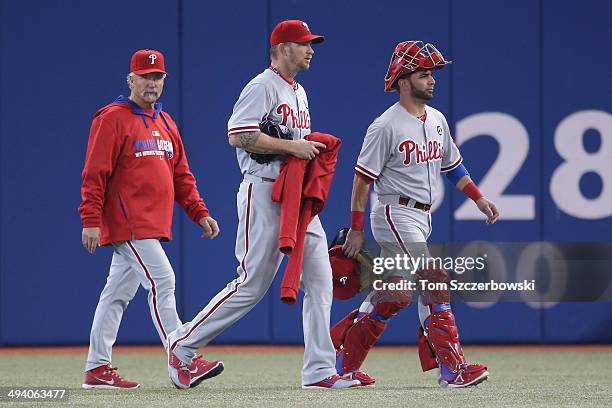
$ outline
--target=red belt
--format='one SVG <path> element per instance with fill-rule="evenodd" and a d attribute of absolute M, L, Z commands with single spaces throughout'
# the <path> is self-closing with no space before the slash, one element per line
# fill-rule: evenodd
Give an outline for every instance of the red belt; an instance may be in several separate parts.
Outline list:
<path fill-rule="evenodd" d="M 414 208 L 419 209 L 426 212 L 429 212 L 431 208 L 431 204 L 426 204 L 418 202 L 417 203 L 414 199 L 414 205 L 411 207 Z M 407 197 L 400 197 L 399 200 L 399 204 L 401 205 L 408 206 L 410 205 L 410 201 L 411 199 Z"/>

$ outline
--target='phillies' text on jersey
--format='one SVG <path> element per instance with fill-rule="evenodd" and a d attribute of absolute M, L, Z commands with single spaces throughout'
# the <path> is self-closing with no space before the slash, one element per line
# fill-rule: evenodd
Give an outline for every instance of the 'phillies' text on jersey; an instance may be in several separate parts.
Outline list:
<path fill-rule="evenodd" d="M 275 113 L 282 115 L 281 125 L 301 129 L 310 129 L 310 119 L 309 112 L 305 110 L 299 110 L 297 117 L 292 107 L 285 103 L 281 103 L 277 108 Z M 291 118 L 291 124 L 288 124 L 288 119 Z"/>
<path fill-rule="evenodd" d="M 399 144 L 398 148 L 399 152 L 405 152 L 405 157 L 403 163 L 406 165 L 410 165 L 412 160 L 411 159 L 414 153 L 416 164 L 425 163 L 429 161 L 440 161 L 444 156 L 444 147 L 440 141 L 432 140 L 427 141 L 427 143 L 418 144 L 412 140 L 408 139 Z"/>

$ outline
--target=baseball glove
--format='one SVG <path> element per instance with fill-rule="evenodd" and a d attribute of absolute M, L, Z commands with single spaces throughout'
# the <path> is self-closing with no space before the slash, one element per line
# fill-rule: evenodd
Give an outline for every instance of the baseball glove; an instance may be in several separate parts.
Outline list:
<path fill-rule="evenodd" d="M 292 134 L 290 129 L 282 125 L 273 123 L 273 122 L 266 118 L 259 125 L 261 132 L 271 137 L 288 140 L 293 140 Z M 261 164 L 266 164 L 270 162 L 275 159 L 278 155 L 274 154 L 270 154 L 254 153 L 250 152 L 250 157 L 258 163 Z"/>

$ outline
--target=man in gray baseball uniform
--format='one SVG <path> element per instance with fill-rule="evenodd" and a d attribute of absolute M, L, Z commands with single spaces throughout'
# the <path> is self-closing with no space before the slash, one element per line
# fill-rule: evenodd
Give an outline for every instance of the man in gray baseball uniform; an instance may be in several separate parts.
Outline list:
<path fill-rule="evenodd" d="M 223 331 L 251 310 L 266 293 L 284 257 L 278 248 L 280 213 L 280 204 L 271 201 L 272 183 L 279 174 L 281 164 L 290 155 L 303 159 L 312 159 L 326 146 L 303 139 L 312 132 L 306 90 L 294 80 L 298 72 L 309 68 L 314 52 L 312 44 L 322 43 L 325 37 L 312 34 L 306 23 L 296 20 L 286 20 L 275 26 L 270 39 L 271 66 L 246 85 L 234 107 L 228 126 L 229 144 L 237 149 L 237 159 L 244 178 L 237 196 L 239 223 L 236 242 L 237 278 L 232 281 L 190 322 L 184 324 L 168 335 L 168 367 L 170 377 L 177 387 L 185 388 L 188 375 L 187 365 L 198 348 L 207 344 Z M 304 292 L 303 307 L 303 324 L 305 349 L 301 383 L 303 388 L 347 388 L 360 385 L 359 381 L 337 376 L 335 365 L 335 352 L 329 333 L 330 310 L 332 302 L 331 269 L 327 253 L 326 237 L 319 218 L 315 217 L 309 225 L 305 242 L 301 288 Z M 293 140 L 275 138 L 261 132 L 259 124 L 264 120 L 271 121 L 290 131 Z M 268 161 L 254 160 L 253 155 L 271 154 Z"/>
<path fill-rule="evenodd" d="M 399 91 L 399 101 L 389 108 L 371 124 L 367 131 L 357 163 L 352 194 L 352 221 L 343 250 L 346 256 L 355 258 L 364 245 L 364 214 L 372 181 L 378 197 L 370 215 L 373 235 L 381 249 L 381 256 L 407 255 L 411 257 L 430 257 L 426 242 L 431 232 L 431 216 L 429 211 L 438 188 L 438 173 L 443 172 L 451 182 L 473 200 L 490 225 L 495 223 L 499 214 L 494 204 L 482 195 L 462 163 L 463 159 L 450 134 L 449 126 L 443 114 L 426 103 L 433 98 L 435 81 L 432 70 L 442 68 L 449 63 L 433 45 L 417 41 L 407 41 L 398 44 L 393 53 L 385 80 L 385 91 Z M 440 367 L 438 383 L 441 387 L 464 387 L 477 384 L 488 378 L 487 366 L 467 363 L 458 340 L 457 328 L 450 304 L 450 292 L 444 291 L 433 293 L 423 292 L 419 294 L 418 309 L 421 326 L 419 330 L 419 355 L 423 371 Z M 385 329 L 389 320 L 410 303 L 412 294 L 408 291 L 399 291 L 390 295 L 387 291 L 372 290 L 359 309 L 350 313 L 332 328 L 332 338 L 337 349 L 337 369 L 340 374 L 346 374 L 359 369 L 371 348 Z M 440 269 L 422 269 L 415 272 L 419 279 L 444 282 L 448 273 Z M 393 271 L 385 278 L 391 281 L 404 278 L 401 272 Z"/>

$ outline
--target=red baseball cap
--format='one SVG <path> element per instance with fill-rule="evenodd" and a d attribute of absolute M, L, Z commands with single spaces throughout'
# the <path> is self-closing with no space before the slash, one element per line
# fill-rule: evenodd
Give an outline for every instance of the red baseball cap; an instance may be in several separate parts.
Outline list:
<path fill-rule="evenodd" d="M 146 49 L 137 51 L 131 56 L 130 72 L 139 75 L 155 72 L 166 74 L 163 54 L 159 51 Z"/>
<path fill-rule="evenodd" d="M 334 245 L 329 251 L 329 257 L 332 270 L 333 284 L 333 295 L 336 299 L 343 300 L 349 299 L 359 293 L 360 287 L 360 277 L 357 270 L 356 261 L 345 256 L 342 251 L 342 245 Z"/>
<path fill-rule="evenodd" d="M 285 20 L 278 24 L 273 30 L 270 37 L 270 45 L 273 46 L 282 43 L 291 42 L 302 43 L 311 41 L 314 44 L 320 43 L 324 41 L 324 36 L 312 34 L 308 26 L 305 22 L 298 20 Z"/>

